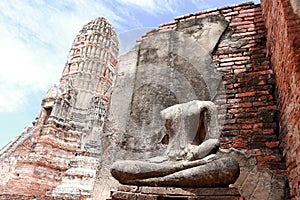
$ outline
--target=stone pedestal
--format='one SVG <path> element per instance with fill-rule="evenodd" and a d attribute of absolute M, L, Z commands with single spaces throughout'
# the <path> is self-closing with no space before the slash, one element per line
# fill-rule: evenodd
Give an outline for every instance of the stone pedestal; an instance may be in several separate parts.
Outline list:
<path fill-rule="evenodd" d="M 120 185 L 117 191 L 112 191 L 110 199 L 106 200 L 243 200 L 243 199 L 236 188 L 222 187 L 224 188 L 184 188 L 162 187 L 148 187 L 134 186 L 130 186 Z"/>

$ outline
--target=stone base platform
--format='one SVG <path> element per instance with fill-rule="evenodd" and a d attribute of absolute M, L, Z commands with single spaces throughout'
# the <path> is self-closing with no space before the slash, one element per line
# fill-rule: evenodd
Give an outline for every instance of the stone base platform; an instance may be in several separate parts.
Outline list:
<path fill-rule="evenodd" d="M 154 187 L 130 186 L 120 185 L 117 191 L 111 191 L 111 198 L 106 200 L 245 200 L 241 196 L 236 188 L 222 187 L 224 188 L 184 188 L 162 187 Z"/>

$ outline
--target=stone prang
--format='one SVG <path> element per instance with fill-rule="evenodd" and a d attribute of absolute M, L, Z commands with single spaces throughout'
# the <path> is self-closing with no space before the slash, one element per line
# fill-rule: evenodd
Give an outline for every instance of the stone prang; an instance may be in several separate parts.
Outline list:
<path fill-rule="evenodd" d="M 105 18 L 97 18 L 84 26 L 74 40 L 58 86 L 51 87 L 42 101 L 42 107 L 39 115 L 33 123 L 33 127 L 28 128 L 17 138 L 2 149 L 0 155 L 3 168 L 0 174 L 7 173 L 1 182 L 0 193 L 31 195 L 43 195 L 71 197 L 78 196 L 90 197 L 94 186 L 97 168 L 103 148 L 99 142 L 104 120 L 116 70 L 119 45 L 116 33 Z"/>

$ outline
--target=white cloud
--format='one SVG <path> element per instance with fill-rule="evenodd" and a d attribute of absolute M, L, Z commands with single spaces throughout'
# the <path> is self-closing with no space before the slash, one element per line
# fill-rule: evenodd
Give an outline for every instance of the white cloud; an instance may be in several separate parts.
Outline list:
<path fill-rule="evenodd" d="M 192 0 L 192 3 L 200 10 L 206 9 L 210 7 L 210 3 L 209 5 L 208 1 L 204 0 Z"/>
<path fill-rule="evenodd" d="M 196 7 L 200 10 L 211 9 L 217 8 L 221 6 L 229 6 L 243 3 L 244 2 L 248 2 L 251 0 L 225 0 L 227 1 L 221 0 L 215 0 L 211 1 L 205 0 L 192 0 L 192 2 L 195 6 Z M 260 0 L 252 0 L 255 4 L 259 4 L 260 2 Z"/>
<path fill-rule="evenodd" d="M 52 1 L 48 2 L 40 0 L 31 1 L 27 0 L 19 1 L 6 1 L 0 1 L 0 53 L 1 57 L 0 74 L 0 112 L 12 112 L 17 110 L 26 103 L 28 96 L 32 93 L 38 91 L 45 91 L 53 84 L 57 82 L 63 69 L 68 53 L 74 38 L 83 25 L 93 19 L 100 16 L 104 16 L 119 29 L 124 29 L 125 19 L 110 9 L 101 2 L 96 3 L 92 0 L 82 1 Z"/>
<path fill-rule="evenodd" d="M 184 1 L 182 0 L 149 0 L 145 1 L 137 0 L 117 0 L 121 3 L 127 6 L 134 6 L 139 8 L 151 14 L 156 14 L 165 12 L 169 12 L 175 14 L 178 10 Z"/>
<path fill-rule="evenodd" d="M 57 62 L 50 62 L 46 52 L 42 49 L 30 49 L 20 41 L 10 38 L 7 32 L 1 30 L 0 33 L 1 34 L 0 41 L 1 46 L 0 47 L 1 62 L 0 69 L 1 70 L 0 77 L 0 112 L 4 112 L 7 111 L 11 112 L 17 109 L 25 103 L 25 99 L 30 92 L 34 92 L 40 90 L 46 90 L 49 85 L 54 82 L 58 74 L 55 74 L 55 68 L 50 65 Z M 49 74 L 53 74 L 55 76 L 49 76 Z"/>

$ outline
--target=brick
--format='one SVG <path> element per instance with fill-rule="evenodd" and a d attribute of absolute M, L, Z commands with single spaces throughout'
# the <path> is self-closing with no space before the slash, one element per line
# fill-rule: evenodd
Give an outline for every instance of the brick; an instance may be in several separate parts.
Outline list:
<path fill-rule="evenodd" d="M 248 60 L 251 58 L 248 56 L 240 56 L 236 57 L 228 58 L 220 59 L 220 62 L 224 62 L 239 61 Z"/>
<path fill-rule="evenodd" d="M 241 61 L 235 61 L 234 64 L 237 65 L 242 65 L 247 64 L 251 62 L 250 60 L 245 60 Z"/>
<path fill-rule="evenodd" d="M 256 92 L 246 92 L 244 93 L 236 94 L 236 97 L 244 97 L 255 96 L 256 94 Z"/>
<path fill-rule="evenodd" d="M 226 94 L 235 94 L 239 91 L 236 89 L 229 89 L 231 90 L 227 89 L 226 90 Z"/>
<path fill-rule="evenodd" d="M 241 13 L 237 16 L 243 18 L 248 18 L 254 16 L 255 14 L 250 12 L 248 13 L 243 13 L 239 12 Z"/>
<path fill-rule="evenodd" d="M 236 122 L 239 123 L 257 123 L 259 120 L 255 118 L 243 118 L 241 119 L 237 119 Z"/>
<path fill-rule="evenodd" d="M 262 17 L 257 17 L 254 19 L 254 23 L 264 22 L 264 21 Z"/>
<path fill-rule="evenodd" d="M 254 22 L 250 21 L 238 21 L 236 22 L 232 22 L 228 25 L 233 26 L 238 26 L 242 25 L 251 24 Z"/>
<path fill-rule="evenodd" d="M 241 149 L 247 149 L 248 147 L 248 145 L 244 143 L 234 143 L 233 145 L 232 143 L 232 148 Z"/>
<path fill-rule="evenodd" d="M 247 139 L 240 137 L 235 137 L 231 140 L 235 143 L 243 143 L 247 142 Z"/>
<path fill-rule="evenodd" d="M 257 156 L 256 158 L 258 162 L 273 162 L 271 161 L 277 162 L 282 160 L 282 158 L 276 156 L 270 155 L 266 156 Z"/>
<path fill-rule="evenodd" d="M 228 17 L 234 17 L 239 14 L 238 13 L 237 11 L 232 11 L 234 12 L 231 12 L 223 14 L 223 16 Z"/>
<path fill-rule="evenodd" d="M 239 103 L 235 106 L 241 108 L 252 107 L 253 105 L 253 103 L 249 102 L 245 102 L 247 103 Z"/>
<path fill-rule="evenodd" d="M 252 35 L 254 35 L 258 32 L 254 31 L 250 31 L 252 32 L 238 33 L 236 33 L 231 36 L 233 37 L 242 37 Z"/>
<path fill-rule="evenodd" d="M 234 17 L 231 21 L 232 23 L 237 22 L 242 22 L 243 20 L 243 18 L 238 17 Z"/>
<path fill-rule="evenodd" d="M 250 28 L 255 28 L 255 25 L 252 23 L 248 23 L 250 24 L 241 25 L 236 27 L 236 30 L 242 29 L 246 29 L 246 30 Z"/>
<path fill-rule="evenodd" d="M 235 69 L 234 72 L 236 74 L 242 73 L 247 71 L 247 69 L 243 68 L 245 69 Z"/>
<path fill-rule="evenodd" d="M 246 5 L 234 7 L 233 10 L 235 10 L 239 11 L 245 9 L 251 8 L 251 2 L 245 2 L 247 3 L 243 3 Z M 247 5 L 248 4 L 250 5 Z"/>
<path fill-rule="evenodd" d="M 258 115 L 257 114 L 256 112 L 251 113 L 247 112 L 239 112 L 233 116 L 237 117 L 235 118 L 254 118 Z"/>
<path fill-rule="evenodd" d="M 222 9 L 219 11 L 223 14 L 224 13 L 228 13 L 233 12 L 233 9 Z"/>
<path fill-rule="evenodd" d="M 234 64 L 234 62 L 229 62 L 221 60 L 223 61 L 221 61 L 222 63 L 220 63 L 220 66 L 233 66 Z M 225 63 L 223 63 L 223 62 L 224 62 Z"/>
<path fill-rule="evenodd" d="M 266 55 L 264 54 L 255 54 L 251 56 L 251 59 L 262 58 L 266 57 Z"/>
<path fill-rule="evenodd" d="M 277 148 L 279 145 L 279 141 L 274 141 L 272 142 L 267 142 L 266 145 L 268 148 Z"/>
<path fill-rule="evenodd" d="M 252 129 L 253 128 L 253 124 L 241 124 L 240 127 L 242 129 Z"/>
<path fill-rule="evenodd" d="M 256 13 L 254 12 L 259 11 L 259 8 L 254 8 L 250 9 L 243 9 L 239 12 L 243 14 L 244 13 Z M 257 13 L 260 14 L 262 13 Z"/>
<path fill-rule="evenodd" d="M 254 43 L 250 43 L 245 45 L 244 45 L 240 48 L 245 48 L 245 49 L 249 48 L 250 51 L 253 51 L 253 48 L 250 48 L 255 46 L 258 44 Z M 260 49 L 259 47 L 258 49 Z M 251 54 L 252 54 L 252 53 L 251 52 Z"/>

